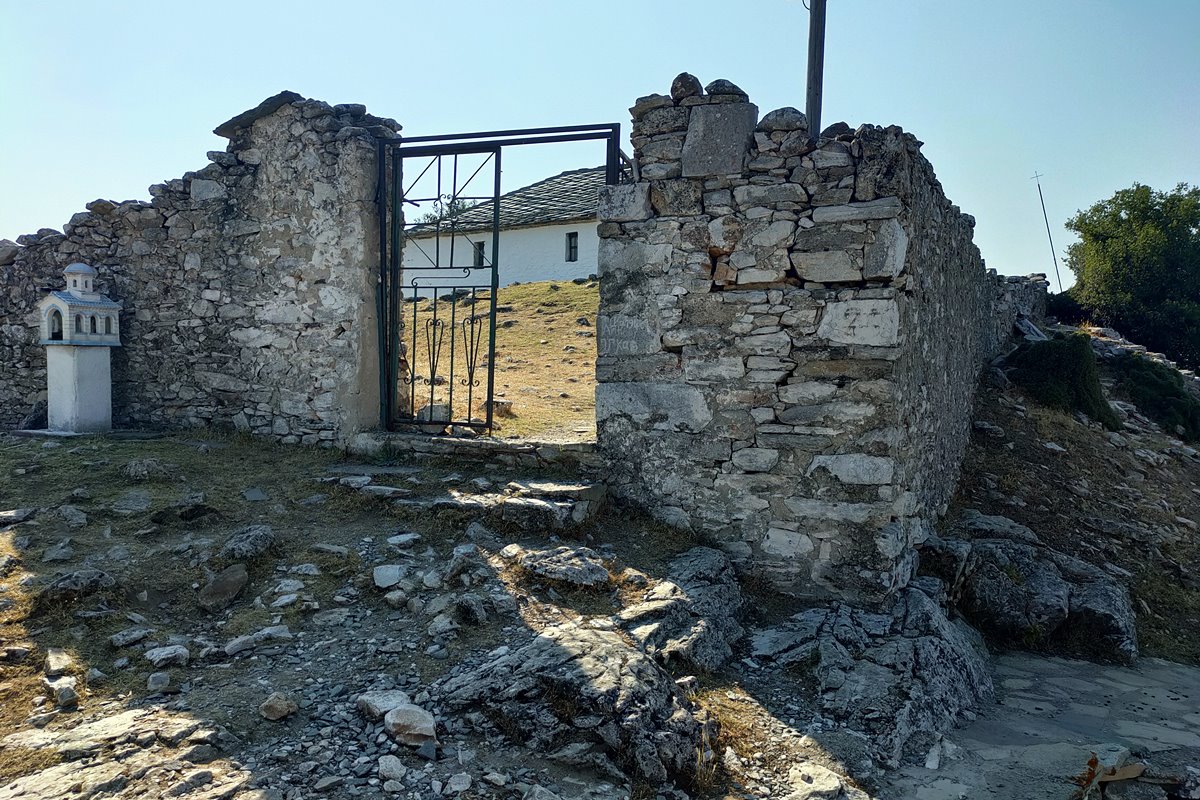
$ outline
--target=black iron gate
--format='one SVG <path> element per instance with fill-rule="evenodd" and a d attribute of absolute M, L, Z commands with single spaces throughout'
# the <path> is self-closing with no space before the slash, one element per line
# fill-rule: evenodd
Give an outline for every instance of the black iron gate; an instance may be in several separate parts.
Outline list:
<path fill-rule="evenodd" d="M 493 424 L 497 297 L 499 288 L 502 153 L 505 147 L 591 140 L 606 141 L 605 183 L 614 184 L 621 180 L 620 124 L 605 124 L 403 138 L 381 141 L 378 150 L 378 189 L 380 269 L 377 298 L 381 423 L 384 430 L 409 429 L 438 434 L 454 426 L 488 432 Z M 473 224 L 464 223 L 467 208 Z"/>

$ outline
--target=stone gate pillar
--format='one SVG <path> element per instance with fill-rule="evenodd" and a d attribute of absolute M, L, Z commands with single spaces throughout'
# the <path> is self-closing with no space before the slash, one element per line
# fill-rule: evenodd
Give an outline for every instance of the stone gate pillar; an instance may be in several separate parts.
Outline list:
<path fill-rule="evenodd" d="M 725 549 L 740 565 L 799 595 L 880 599 L 906 584 L 915 566 L 914 548 L 952 494 L 967 435 L 970 407 L 994 287 L 971 240 L 972 220 L 947 201 L 915 138 L 897 128 L 833 126 L 812 146 L 804 113 L 786 107 L 760 117 L 744 92 L 726 80 L 705 87 L 686 73 L 677 78 L 670 94 L 643 97 L 633 107 L 632 142 L 640 180 L 603 190 L 599 209 L 601 297 L 598 324 L 597 409 L 599 441 L 616 493 L 639 502 L 664 521 L 695 529 Z"/>

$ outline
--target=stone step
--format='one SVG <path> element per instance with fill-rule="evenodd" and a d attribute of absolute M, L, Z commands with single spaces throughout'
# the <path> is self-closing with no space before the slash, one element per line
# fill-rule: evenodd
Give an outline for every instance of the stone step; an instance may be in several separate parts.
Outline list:
<path fill-rule="evenodd" d="M 595 517 L 602 508 L 607 495 L 607 489 L 603 484 L 559 483 L 538 481 L 522 482 L 514 481 L 507 485 L 505 493 L 470 493 L 452 490 L 430 497 L 402 498 L 393 500 L 393 506 L 422 511 L 440 511 L 444 510 L 482 512 L 513 523 L 523 529 L 546 528 L 559 529 L 583 523 Z"/>

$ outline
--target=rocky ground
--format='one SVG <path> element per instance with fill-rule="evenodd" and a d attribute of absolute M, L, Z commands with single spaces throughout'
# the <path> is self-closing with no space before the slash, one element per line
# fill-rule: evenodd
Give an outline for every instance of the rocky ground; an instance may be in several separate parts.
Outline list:
<path fill-rule="evenodd" d="M 1197 453 L 1123 405 L 1124 431 L 1110 434 L 1084 418 L 1039 409 L 996 377 L 979 395 L 976 429 L 958 499 L 922 553 L 922 575 L 887 609 L 803 609 L 735 576 L 722 553 L 605 500 L 603 488 L 569 475 L 429 461 L 356 463 L 334 453 L 233 438 L 0 439 L 0 799 L 65 797 L 306 798 L 738 798 L 1071 797 L 1200 798 L 1200 676 L 1195 635 Z M 1094 661 L 1071 661 L 1049 653 L 1074 653 Z"/>
<path fill-rule="evenodd" d="M 4 472 L 0 575 L 2 714 L 0 718 L 0 798 L 73 796 L 352 797 L 367 793 L 401 797 L 667 797 L 741 791 L 743 797 L 775 793 L 839 761 L 799 730 L 807 718 L 805 702 L 789 697 L 775 713 L 722 667 L 740 636 L 741 592 L 724 556 L 623 510 L 600 513 L 602 489 L 556 476 L 517 475 L 497 464 L 470 474 L 447 464 L 350 464 L 330 453 L 237 439 L 8 439 L 0 440 L 0 467 Z M 742 740 L 730 734 L 741 724 L 755 732 Z"/>
<path fill-rule="evenodd" d="M 1200 663 L 1200 637 L 1179 635 L 1180 629 L 1200 626 L 1200 453 L 1143 416 L 1127 399 L 1114 391 L 1103 358 L 1120 352 L 1145 350 L 1121 340 L 1098 334 L 1093 339 L 1110 399 L 1122 422 L 1121 431 L 1108 431 L 1086 417 L 1042 408 L 994 374 L 981 387 L 976 400 L 975 434 L 963 468 L 963 479 L 942 530 L 946 537 L 978 538 L 980 525 L 972 515 L 1000 516 L 1016 522 L 1036 535 L 1038 551 L 1069 555 L 1078 560 L 1077 569 L 1095 568 L 1129 591 L 1142 653 L 1189 663 Z M 1111 640 L 1090 652 L 1088 643 L 1064 642 L 1065 635 L 1012 630 L 1023 646 L 1035 649 L 1075 648 L 1080 654 L 1122 660 L 1119 644 Z M 1121 624 L 1132 628 L 1132 619 Z"/>

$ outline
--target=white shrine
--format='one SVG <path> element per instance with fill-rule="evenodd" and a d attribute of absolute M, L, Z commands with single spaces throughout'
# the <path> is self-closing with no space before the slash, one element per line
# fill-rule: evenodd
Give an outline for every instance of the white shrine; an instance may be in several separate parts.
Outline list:
<path fill-rule="evenodd" d="M 48 430 L 82 433 L 110 431 L 112 426 L 111 348 L 120 346 L 119 329 L 119 304 L 95 291 L 94 283 L 97 270 L 85 264 L 75 262 L 64 269 L 65 289 L 50 292 L 39 304 L 41 327 L 41 344 L 47 346 Z"/>

